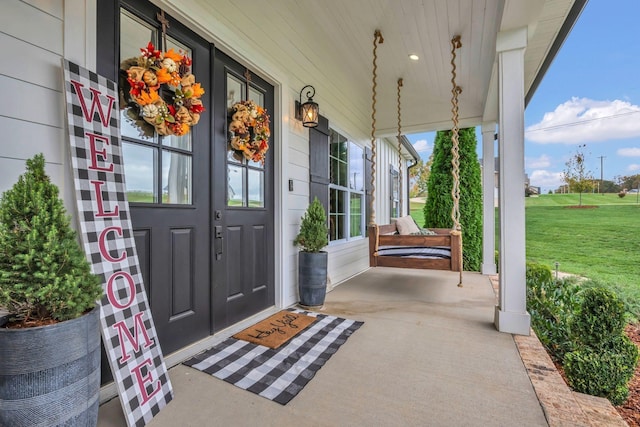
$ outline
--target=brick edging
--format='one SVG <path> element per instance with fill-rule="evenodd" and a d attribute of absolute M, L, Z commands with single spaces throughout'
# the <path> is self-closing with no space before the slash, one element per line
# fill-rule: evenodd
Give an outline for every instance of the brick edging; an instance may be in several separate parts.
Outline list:
<path fill-rule="evenodd" d="M 568 425 L 579 426 L 629 426 L 606 398 L 590 396 L 574 392 L 569 388 L 557 370 L 550 357 L 532 329 L 529 336 L 514 335 L 515 342 L 548 423 L 551 427 Z"/>

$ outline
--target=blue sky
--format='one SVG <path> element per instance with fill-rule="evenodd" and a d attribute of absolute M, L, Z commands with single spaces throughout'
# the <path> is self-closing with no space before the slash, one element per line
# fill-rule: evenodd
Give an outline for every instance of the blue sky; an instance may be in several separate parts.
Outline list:
<path fill-rule="evenodd" d="M 600 179 L 602 155 L 602 174 L 605 180 L 613 180 L 617 176 L 640 174 L 640 21 L 640 0 L 589 0 L 584 10 L 535 93 L 525 112 L 525 168 L 533 186 L 541 186 L 544 193 L 561 185 L 566 162 L 576 151 L 579 144 L 585 144 L 587 167 L 596 179 Z M 406 135 L 425 160 L 430 156 L 433 145 L 434 133 Z"/>

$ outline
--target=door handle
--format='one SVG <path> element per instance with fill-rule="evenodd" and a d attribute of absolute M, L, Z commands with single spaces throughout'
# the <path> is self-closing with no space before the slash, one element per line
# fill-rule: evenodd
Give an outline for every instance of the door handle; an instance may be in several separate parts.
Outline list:
<path fill-rule="evenodd" d="M 224 245 L 223 241 L 224 239 L 222 230 L 222 226 L 215 226 L 215 259 L 217 260 L 221 260 L 223 255 Z"/>

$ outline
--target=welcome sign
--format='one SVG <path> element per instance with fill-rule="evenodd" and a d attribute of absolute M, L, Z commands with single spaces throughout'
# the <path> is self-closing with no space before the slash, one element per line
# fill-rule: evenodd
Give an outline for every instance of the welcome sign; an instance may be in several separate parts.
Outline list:
<path fill-rule="evenodd" d="M 173 393 L 146 297 L 134 241 L 126 193 L 119 127 L 120 119 L 116 83 L 63 59 L 70 148 L 81 235 L 85 252 L 95 274 L 102 278 L 104 292 L 99 305 L 103 340 L 128 426 L 145 426 L 173 397 Z"/>

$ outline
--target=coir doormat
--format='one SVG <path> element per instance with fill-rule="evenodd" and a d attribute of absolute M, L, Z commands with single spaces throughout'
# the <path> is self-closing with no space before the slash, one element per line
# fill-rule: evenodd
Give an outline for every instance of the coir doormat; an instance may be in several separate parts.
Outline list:
<path fill-rule="evenodd" d="M 318 318 L 315 322 L 278 349 L 273 349 L 231 337 L 214 347 L 188 360 L 184 364 L 192 367 L 278 403 L 285 405 L 298 394 L 324 364 L 354 332 L 362 326 L 363 322 L 315 313 L 292 310 L 293 313 L 299 313 Z"/>
<path fill-rule="evenodd" d="M 233 338 L 250 342 L 274 349 L 278 348 L 303 330 L 316 320 L 316 317 L 309 316 L 287 310 L 283 310 L 256 324 L 234 335 Z"/>

